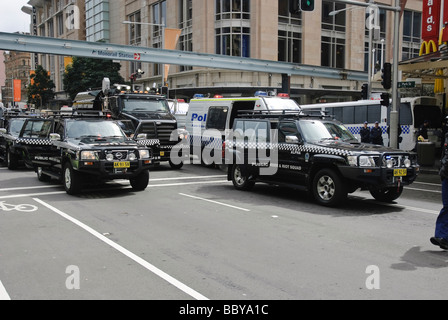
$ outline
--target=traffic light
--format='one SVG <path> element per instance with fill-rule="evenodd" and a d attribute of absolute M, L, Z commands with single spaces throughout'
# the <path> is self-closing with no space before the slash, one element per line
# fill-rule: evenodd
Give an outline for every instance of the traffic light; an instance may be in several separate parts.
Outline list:
<path fill-rule="evenodd" d="M 381 105 L 384 106 L 389 107 L 390 105 L 390 97 L 389 93 L 382 93 L 381 96 Z"/>
<path fill-rule="evenodd" d="M 384 89 L 388 90 L 392 88 L 392 67 L 391 63 L 385 63 L 382 70 L 382 76 L 383 82 L 382 80 L 382 85 Z"/>
<path fill-rule="evenodd" d="M 291 14 L 296 14 L 300 12 L 301 11 L 314 11 L 315 5 L 315 1 L 313 0 L 289 0 L 289 10 Z"/>
<path fill-rule="evenodd" d="M 302 11 L 314 11 L 314 9 L 315 5 L 314 0 L 300 0 L 300 7 Z"/>
<path fill-rule="evenodd" d="M 368 100 L 369 96 L 368 98 L 368 85 L 369 84 L 365 83 L 362 86 L 362 92 L 361 90 L 362 100 Z"/>

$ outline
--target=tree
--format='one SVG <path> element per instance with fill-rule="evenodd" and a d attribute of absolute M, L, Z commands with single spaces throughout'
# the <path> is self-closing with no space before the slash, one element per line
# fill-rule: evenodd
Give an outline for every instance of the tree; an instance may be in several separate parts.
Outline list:
<path fill-rule="evenodd" d="M 41 65 L 37 65 L 34 74 L 30 75 L 31 83 L 28 87 L 27 93 L 28 95 L 28 104 L 33 104 L 41 108 L 49 103 L 53 99 L 55 94 L 53 89 L 55 88 L 55 84 L 51 79 L 48 71 L 44 69 Z"/>
<path fill-rule="evenodd" d="M 67 66 L 66 71 L 64 75 L 63 82 L 65 90 L 69 95 L 72 100 L 74 100 L 77 94 L 81 92 L 96 88 L 101 88 L 103 79 L 106 77 L 110 79 L 111 83 L 124 83 L 124 80 L 120 74 L 121 65 L 119 63 L 115 63 L 111 60 L 105 59 L 94 59 L 90 58 L 74 57 L 71 65 Z"/>

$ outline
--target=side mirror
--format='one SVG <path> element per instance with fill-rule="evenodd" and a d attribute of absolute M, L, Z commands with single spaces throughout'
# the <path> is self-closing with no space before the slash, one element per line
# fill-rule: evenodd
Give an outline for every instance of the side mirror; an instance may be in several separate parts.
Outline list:
<path fill-rule="evenodd" d="M 61 140 L 61 136 L 59 134 L 55 133 L 51 133 L 49 137 L 51 141 L 59 141 Z"/>
<path fill-rule="evenodd" d="M 142 134 L 138 134 L 137 136 L 137 140 L 146 140 L 147 138 L 147 134 L 143 134 L 145 133 Z"/>
<path fill-rule="evenodd" d="M 299 144 L 299 138 L 297 136 L 293 135 L 289 135 L 285 137 L 285 142 L 288 144 Z"/>
<path fill-rule="evenodd" d="M 8 131 L 4 128 L 0 128 L 0 134 L 6 134 L 7 132 Z"/>

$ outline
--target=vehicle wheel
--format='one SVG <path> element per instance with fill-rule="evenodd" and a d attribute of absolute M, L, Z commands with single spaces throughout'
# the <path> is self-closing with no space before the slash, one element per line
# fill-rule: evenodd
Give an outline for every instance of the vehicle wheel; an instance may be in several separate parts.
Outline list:
<path fill-rule="evenodd" d="M 389 203 L 394 201 L 400 197 L 404 189 L 403 187 L 391 187 L 393 188 L 374 189 L 370 190 L 371 195 L 378 201 L 383 202 L 387 202 Z"/>
<path fill-rule="evenodd" d="M 139 175 L 135 178 L 134 179 L 130 179 L 130 183 L 132 187 L 135 191 L 141 191 L 145 190 L 148 185 L 149 181 L 149 172 L 150 171 L 146 170 Z"/>
<path fill-rule="evenodd" d="M 179 164 L 175 164 L 170 160 L 169 159 L 169 164 L 172 169 L 175 170 L 179 170 L 183 167 L 184 163 L 182 162 Z"/>
<path fill-rule="evenodd" d="M 7 166 L 9 170 L 14 170 L 18 168 L 19 164 L 18 156 L 15 154 L 10 152 L 10 150 L 8 150 L 7 153 Z"/>
<path fill-rule="evenodd" d="M 328 169 L 323 169 L 316 174 L 313 180 L 313 195 L 318 203 L 325 206 L 332 207 L 336 206 L 342 203 L 347 197 L 347 191 L 342 179 L 334 170 Z"/>
<path fill-rule="evenodd" d="M 81 190 L 82 184 L 82 180 L 80 174 L 73 169 L 72 165 L 68 162 L 64 165 L 63 174 L 63 183 L 67 194 L 72 195 L 78 194 Z"/>
<path fill-rule="evenodd" d="M 51 177 L 43 173 L 42 167 L 38 167 L 37 170 L 37 176 L 39 181 L 44 182 L 49 182 L 51 179 Z"/>
<path fill-rule="evenodd" d="M 241 167 L 238 165 L 233 165 L 231 175 L 233 184 L 236 189 L 241 190 L 247 191 L 253 188 L 255 184 L 255 182 L 250 180 L 250 177 L 242 171 Z"/>

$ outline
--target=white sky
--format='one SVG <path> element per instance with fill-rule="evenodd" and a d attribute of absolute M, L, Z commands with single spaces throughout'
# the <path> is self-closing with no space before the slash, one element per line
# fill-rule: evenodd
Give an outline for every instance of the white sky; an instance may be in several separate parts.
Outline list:
<path fill-rule="evenodd" d="M 22 12 L 21 8 L 26 5 L 29 6 L 28 3 L 29 0 L 0 0 L 0 32 L 6 32 L 13 33 L 18 31 L 21 32 L 30 32 L 30 26 L 31 20 L 30 16 Z"/>

